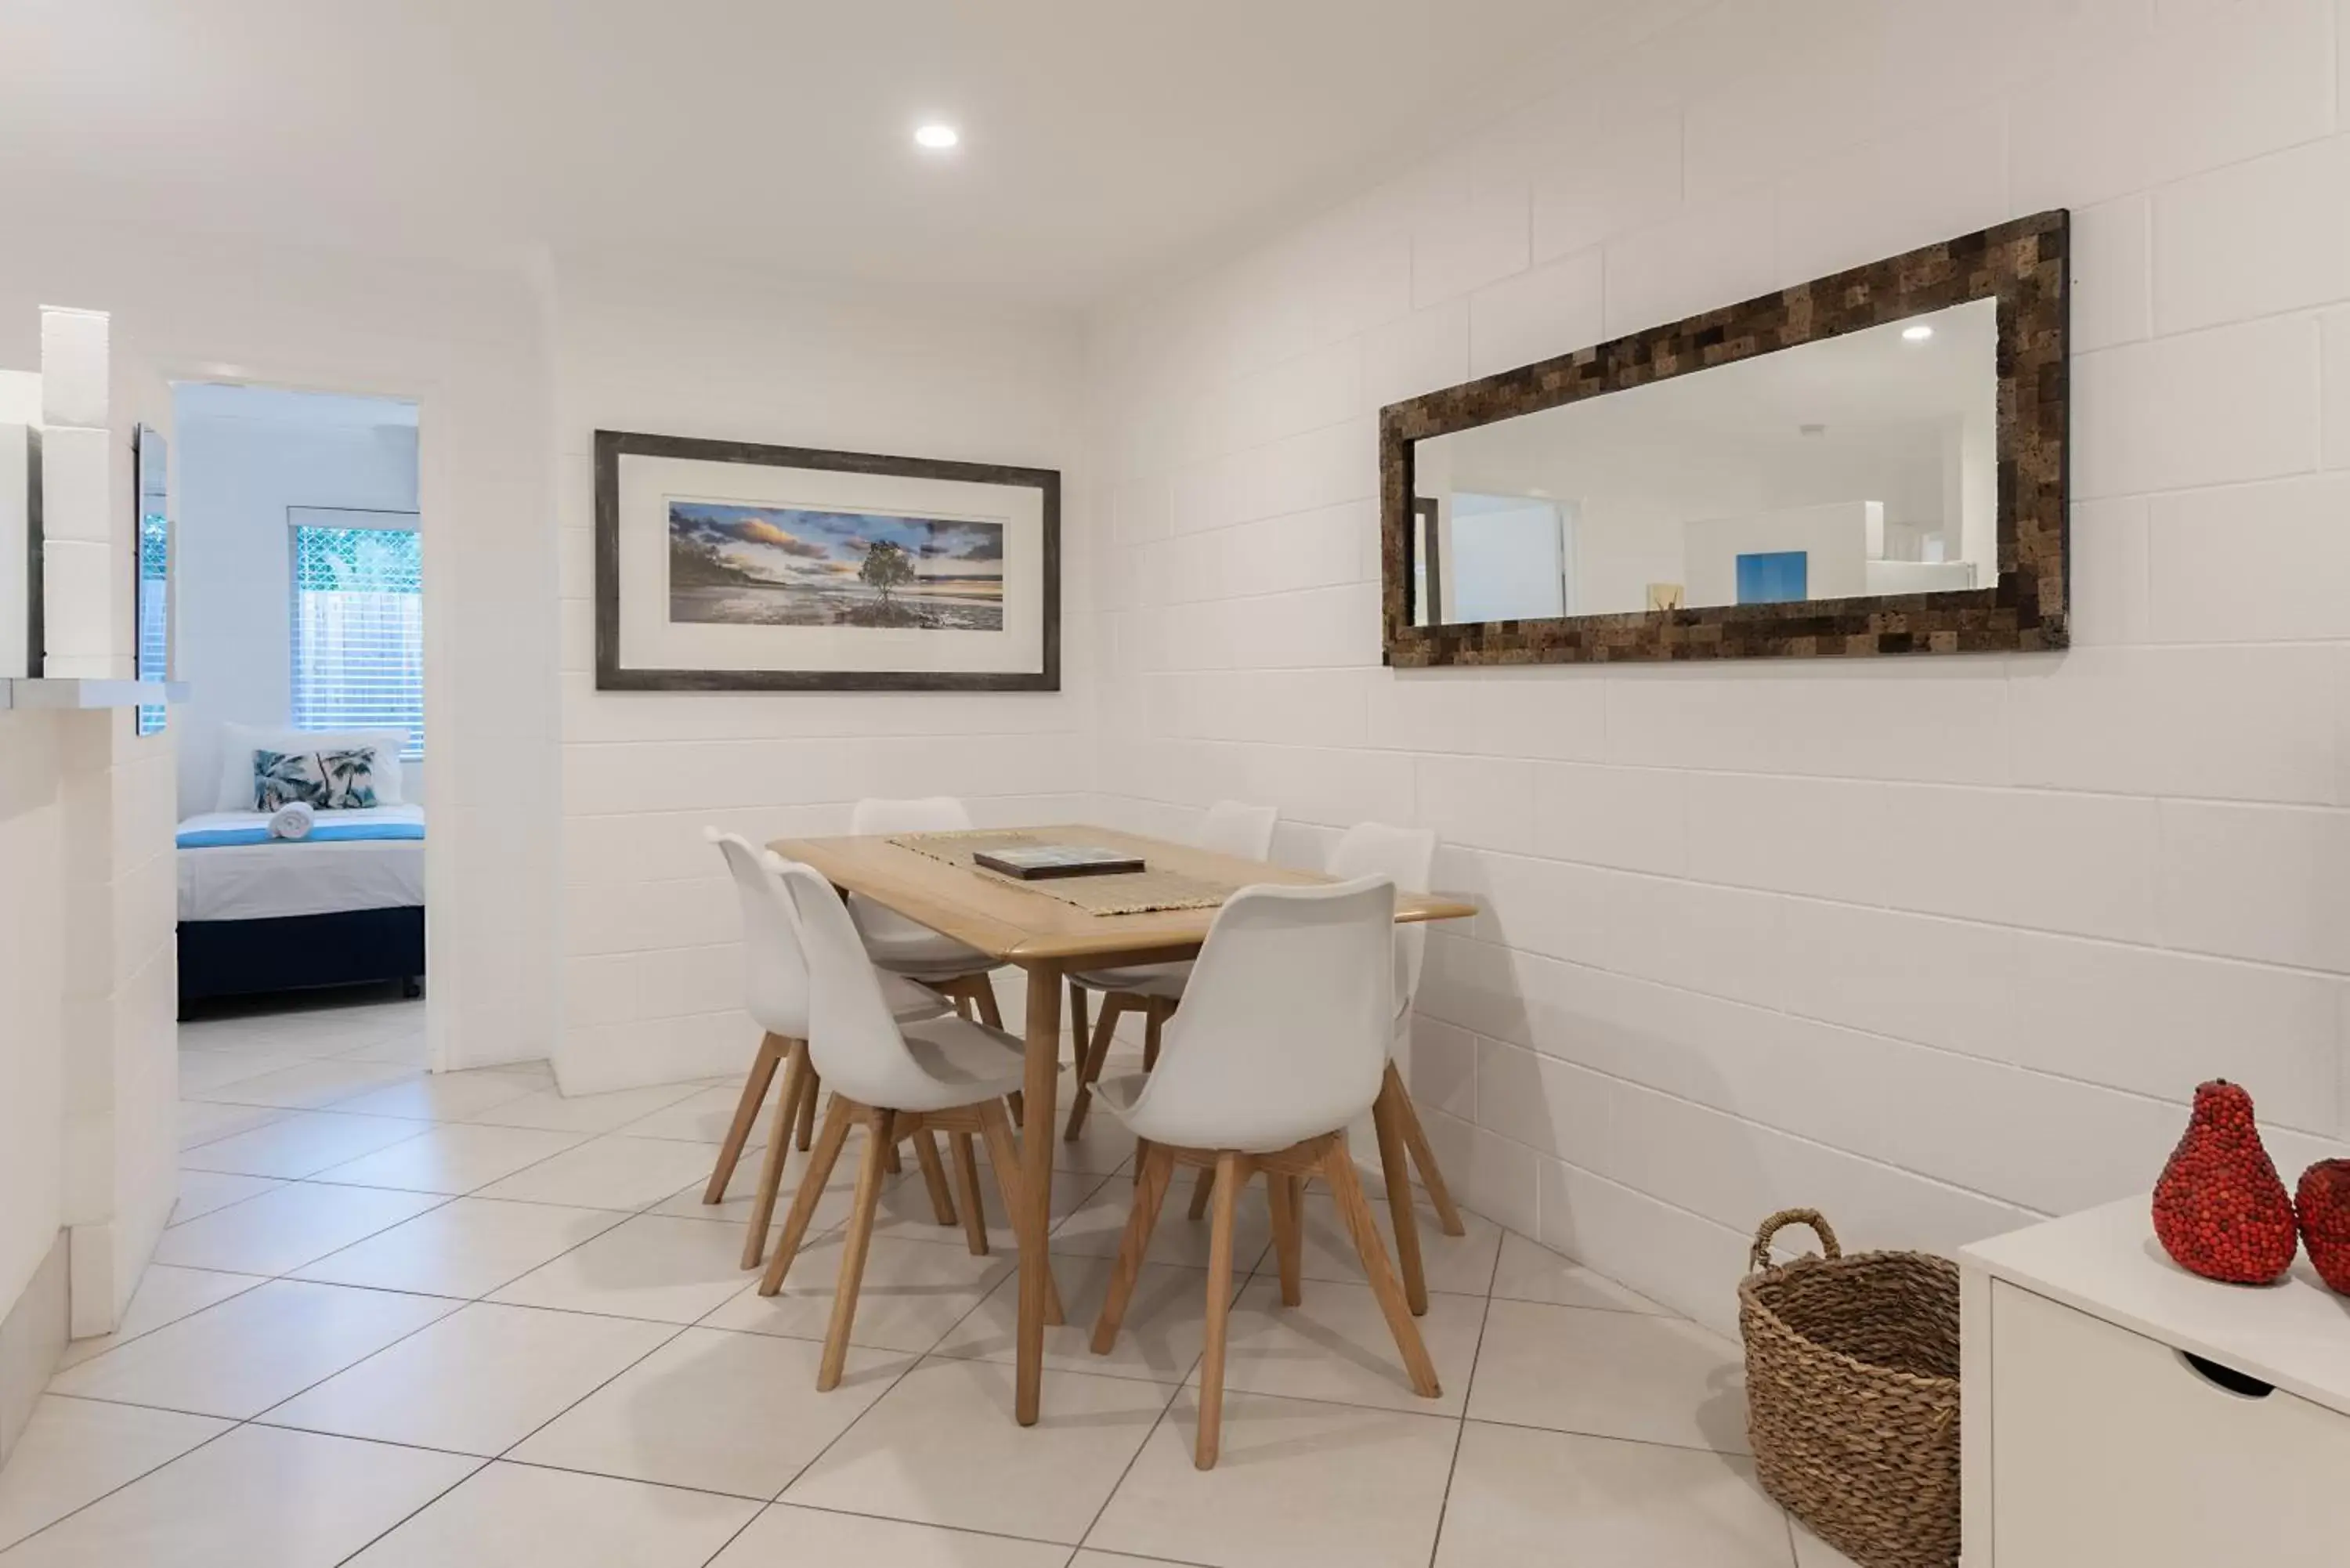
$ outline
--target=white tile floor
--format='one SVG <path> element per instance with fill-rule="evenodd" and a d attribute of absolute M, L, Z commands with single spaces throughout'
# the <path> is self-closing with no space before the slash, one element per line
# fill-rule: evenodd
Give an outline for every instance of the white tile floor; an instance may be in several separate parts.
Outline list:
<path fill-rule="evenodd" d="M 813 1390 L 838 1241 L 816 1237 L 782 1296 L 762 1300 L 736 1262 L 754 1155 L 721 1208 L 698 1201 L 735 1086 L 697 1084 L 565 1101 L 539 1066 L 424 1076 L 421 1003 L 312 1008 L 182 1027 L 185 1168 L 182 1202 L 120 1333 L 74 1346 L 0 1481 L 0 1568 L 57 1564 L 296 1568 L 562 1564 L 566 1568 L 752 1568 L 784 1561 L 938 1568 L 1105 1568 L 1172 1563 L 1223 1568 L 1465 1568 L 1551 1561 L 1588 1568 L 1826 1568 L 1841 1563 L 1760 1493 L 1745 1459 L 1737 1349 L 1531 1241 L 1475 1219 L 1457 1241 L 1423 1223 L 1432 1306 L 1421 1327 L 1445 1386 L 1440 1401 L 1412 1397 L 1326 1198 L 1310 1198 L 1304 1305 L 1278 1307 L 1260 1188 L 1243 1219 L 1221 1466 L 1203 1475 L 1191 1466 L 1206 1227 L 1186 1223 L 1178 1189 L 1116 1354 L 1095 1358 L 1085 1345 L 1128 1203 L 1125 1142 L 1106 1116 L 1060 1153 L 1053 1249 L 1072 1324 L 1048 1334 L 1044 1421 L 1024 1431 L 1011 1420 L 1014 1291 L 1008 1240 L 987 1260 L 932 1222 L 917 1178 L 900 1179 L 869 1261 L 846 1381 L 829 1396 Z M 845 1217 L 847 1176 L 817 1210 L 822 1229 Z"/>

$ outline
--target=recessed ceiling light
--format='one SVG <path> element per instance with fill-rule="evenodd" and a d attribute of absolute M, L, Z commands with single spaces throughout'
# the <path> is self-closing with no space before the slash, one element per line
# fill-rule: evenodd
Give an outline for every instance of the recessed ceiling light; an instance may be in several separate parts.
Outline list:
<path fill-rule="evenodd" d="M 914 133 L 917 143 L 927 150 L 947 150 L 957 146 L 961 138 L 955 127 L 941 122 L 934 122 L 920 126 Z"/>
<path fill-rule="evenodd" d="M 1934 335 L 1934 329 L 1931 326 L 1924 324 L 1917 324 L 1905 328 L 1901 335 L 1906 341 L 1919 342 L 1931 338 Z"/>

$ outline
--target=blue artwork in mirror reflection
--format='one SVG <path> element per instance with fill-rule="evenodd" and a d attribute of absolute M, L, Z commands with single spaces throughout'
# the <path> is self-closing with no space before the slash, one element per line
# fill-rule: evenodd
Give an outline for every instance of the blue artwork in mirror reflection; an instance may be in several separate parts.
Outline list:
<path fill-rule="evenodd" d="M 1741 605 L 1802 601 L 1807 597 L 1807 551 L 1791 551 L 1742 554 L 1735 557 L 1737 602 Z"/>

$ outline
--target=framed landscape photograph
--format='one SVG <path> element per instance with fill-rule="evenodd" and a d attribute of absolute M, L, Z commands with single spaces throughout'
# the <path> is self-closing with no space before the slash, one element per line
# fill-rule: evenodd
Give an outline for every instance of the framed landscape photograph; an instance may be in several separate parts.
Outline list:
<path fill-rule="evenodd" d="M 598 431 L 595 438 L 596 685 L 602 690 L 901 690 L 1052 691 L 1059 690 L 1059 474 L 1055 471 Z"/>

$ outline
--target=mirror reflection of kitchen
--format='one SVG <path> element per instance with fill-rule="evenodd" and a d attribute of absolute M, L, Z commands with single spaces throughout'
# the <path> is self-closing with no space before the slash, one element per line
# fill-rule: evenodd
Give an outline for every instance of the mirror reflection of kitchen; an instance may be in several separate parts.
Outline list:
<path fill-rule="evenodd" d="M 1984 299 L 1416 443 L 1415 624 L 1451 624 L 1878 596 L 1991 587 L 1996 581 L 1995 300 Z"/>

